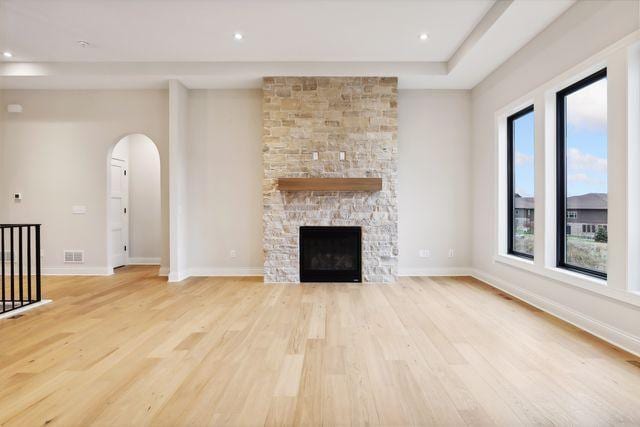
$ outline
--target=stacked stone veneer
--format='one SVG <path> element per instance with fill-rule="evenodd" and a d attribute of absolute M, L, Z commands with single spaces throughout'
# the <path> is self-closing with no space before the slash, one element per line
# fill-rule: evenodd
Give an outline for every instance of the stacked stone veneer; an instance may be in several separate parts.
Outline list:
<path fill-rule="evenodd" d="M 299 227 L 305 225 L 344 226 L 361 226 L 363 233 L 363 278 L 365 282 L 393 282 L 397 273 L 398 238 L 396 188 L 397 164 L 397 77 L 349 77 L 345 78 L 303 77 L 268 77 L 263 79 L 263 149 L 264 171 L 263 191 L 264 213 L 264 282 L 299 282 Z M 383 189 L 379 192 L 281 192 L 277 190 L 277 180 L 281 177 L 382 177 Z M 347 158 L 341 162 L 338 154 L 343 150 Z M 318 151 L 319 159 L 314 161 L 311 154 Z"/>

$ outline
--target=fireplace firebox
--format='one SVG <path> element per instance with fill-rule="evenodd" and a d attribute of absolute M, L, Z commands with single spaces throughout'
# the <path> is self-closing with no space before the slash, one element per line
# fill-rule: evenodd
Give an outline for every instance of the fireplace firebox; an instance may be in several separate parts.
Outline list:
<path fill-rule="evenodd" d="M 362 282 L 361 253 L 362 239 L 360 227 L 329 226 L 301 226 L 300 231 L 299 249 L 300 261 L 300 282 Z"/>

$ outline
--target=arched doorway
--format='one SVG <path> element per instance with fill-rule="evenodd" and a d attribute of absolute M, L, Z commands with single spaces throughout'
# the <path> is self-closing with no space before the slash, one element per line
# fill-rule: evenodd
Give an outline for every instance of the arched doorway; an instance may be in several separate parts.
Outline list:
<path fill-rule="evenodd" d="M 109 265 L 111 269 L 129 265 L 159 265 L 162 248 L 161 203 L 161 177 L 159 152 L 154 142 L 144 134 L 130 134 L 117 141 L 108 154 L 107 207 L 107 232 Z"/>

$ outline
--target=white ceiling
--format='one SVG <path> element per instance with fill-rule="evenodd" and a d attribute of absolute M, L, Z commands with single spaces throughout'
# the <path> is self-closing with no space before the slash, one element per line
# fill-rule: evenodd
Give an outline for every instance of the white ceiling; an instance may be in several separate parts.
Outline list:
<path fill-rule="evenodd" d="M 261 76 L 274 74 L 309 75 L 387 74 L 399 76 L 401 87 L 430 88 L 471 88 L 568 8 L 575 0 L 520 0 L 497 3 L 491 0 L 146 0 L 0 0 L 0 50 L 13 52 L 14 57 L 0 64 L 0 84 L 6 88 L 99 88 L 162 87 L 168 78 L 178 78 L 191 87 L 258 87 Z M 417 37 L 424 31 L 430 35 L 425 43 Z M 245 38 L 239 42 L 232 37 L 238 30 Z M 76 43 L 85 39 L 91 46 L 83 48 Z"/>
<path fill-rule="evenodd" d="M 379 61 L 443 61 L 448 59 L 492 4 L 492 0 L 418 1 L 397 0 L 393 1 L 311 1 L 229 0 L 225 1 L 159 0 L 6 0 L 2 2 L 0 27 L 6 42 L 13 43 L 17 59 L 32 61 Z M 433 37 L 431 41 L 422 44 L 417 36 L 426 31 Z M 76 40 L 88 40 L 92 46 L 86 50 L 76 46 Z M 245 37 L 239 44 L 232 38 L 235 31 L 241 31 Z"/>

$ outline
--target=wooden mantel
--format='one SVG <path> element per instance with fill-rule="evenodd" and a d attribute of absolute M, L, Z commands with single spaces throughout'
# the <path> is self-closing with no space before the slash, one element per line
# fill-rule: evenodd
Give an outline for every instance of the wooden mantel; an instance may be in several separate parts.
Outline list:
<path fill-rule="evenodd" d="M 382 190 L 382 178 L 279 178 L 277 185 L 279 191 L 362 191 L 373 192 Z"/>

